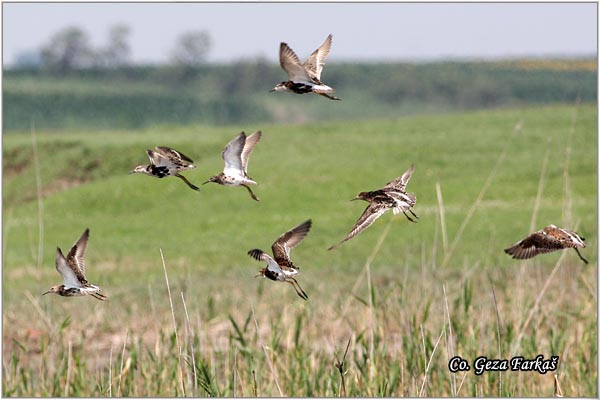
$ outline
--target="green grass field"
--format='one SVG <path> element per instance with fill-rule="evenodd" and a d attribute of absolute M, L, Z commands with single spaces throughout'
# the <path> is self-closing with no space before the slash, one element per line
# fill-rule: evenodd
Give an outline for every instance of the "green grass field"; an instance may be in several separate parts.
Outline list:
<path fill-rule="evenodd" d="M 595 104 L 572 105 L 314 124 L 210 127 L 158 126 L 147 130 L 46 133 L 37 131 L 3 135 L 3 343 L 3 396 L 391 396 L 552 396 L 556 374 L 564 396 L 597 397 L 597 116 Z M 126 172 L 147 161 L 144 149 L 160 145 L 172 146 L 193 158 L 198 168 L 184 174 L 197 186 L 222 169 L 221 150 L 241 129 L 249 133 L 260 128 L 264 133 L 250 160 L 249 173 L 259 184 L 254 191 L 262 200 L 254 203 L 243 188 L 230 188 L 209 184 L 196 193 L 174 178 L 160 180 Z M 387 212 L 366 231 L 332 252 L 325 249 L 343 238 L 367 204 L 348 201 L 361 191 L 377 189 L 402 173 L 413 163 L 416 169 L 407 189 L 417 195 L 418 225 Z M 268 249 L 277 236 L 310 217 L 313 230 L 291 256 L 302 269 L 298 279 L 311 299 L 304 303 L 289 286 L 253 277 L 263 265 L 245 254 L 252 248 Z M 87 226 L 92 230 L 86 258 L 87 280 L 104 288 L 111 301 L 101 303 L 91 298 L 72 299 L 39 295 L 61 281 L 53 265 L 56 245 L 67 251 Z M 589 245 L 581 251 L 591 264 L 583 265 L 573 251 L 551 253 L 523 263 L 509 258 L 502 250 L 531 232 L 552 223 L 579 231 Z M 454 354 L 472 362 L 478 356 L 507 359 L 517 354 L 534 359 L 538 354 L 561 357 L 557 371 L 540 374 L 536 372 L 448 372 L 447 363 Z M 350 342 L 341 374 L 336 365 Z"/>

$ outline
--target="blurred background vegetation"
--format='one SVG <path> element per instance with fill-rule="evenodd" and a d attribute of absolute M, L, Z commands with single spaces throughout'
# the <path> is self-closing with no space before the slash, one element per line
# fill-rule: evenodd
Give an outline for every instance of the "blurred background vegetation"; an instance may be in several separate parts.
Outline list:
<path fill-rule="evenodd" d="M 492 61 L 446 61 L 422 63 L 330 62 L 322 76 L 326 83 L 337 89 L 343 104 L 335 104 L 324 100 L 307 102 L 299 96 L 286 95 L 285 104 L 281 100 L 281 94 L 267 92 L 277 83 L 288 78 L 279 66 L 259 57 L 221 65 L 206 63 L 213 40 L 207 31 L 184 32 L 175 43 L 168 62 L 161 65 L 134 65 L 130 62 L 129 29 L 126 25 L 115 25 L 109 29 L 107 43 L 101 46 L 92 46 L 86 31 L 78 27 L 68 27 L 58 32 L 37 50 L 21 54 L 14 65 L 4 70 L 3 95 L 3 127 L 5 131 L 28 130 L 34 125 L 41 130 L 87 129 L 136 129 L 162 124 L 187 125 L 191 124 L 220 125 L 240 123 L 301 123 L 310 121 L 359 119 L 530 105 L 580 101 L 595 102 L 597 98 L 597 63 L 595 59 L 527 59 Z"/>

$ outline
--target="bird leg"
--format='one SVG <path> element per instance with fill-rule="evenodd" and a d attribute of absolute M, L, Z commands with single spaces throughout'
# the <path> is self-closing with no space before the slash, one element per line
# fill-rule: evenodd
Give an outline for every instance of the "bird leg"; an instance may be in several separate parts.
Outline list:
<path fill-rule="evenodd" d="M 419 218 L 411 209 L 407 210 L 416 218 L 419 219 Z"/>
<path fill-rule="evenodd" d="M 253 200 L 254 199 L 256 201 L 260 201 L 258 197 L 256 197 L 254 193 L 252 191 L 248 185 L 243 184 L 242 186 L 243 186 L 247 189 L 249 193 Z"/>
<path fill-rule="evenodd" d="M 91 296 L 99 300 L 104 301 L 108 299 L 108 297 L 98 292 L 93 292 L 88 294 L 92 295 Z"/>
<path fill-rule="evenodd" d="M 402 211 L 404 215 L 405 215 L 408 220 L 414 223 L 418 222 L 410 218 L 406 212 L 404 211 Z"/>
<path fill-rule="evenodd" d="M 198 191 L 200 190 L 199 187 L 198 187 L 194 185 L 182 175 L 179 174 L 179 173 L 175 173 L 177 174 L 173 175 L 181 179 L 192 189 Z"/>
<path fill-rule="evenodd" d="M 586 264 L 588 264 L 588 262 L 580 253 L 579 251 L 575 246 L 574 249 L 577 253 L 580 259 Z"/>
<path fill-rule="evenodd" d="M 308 300 L 308 296 L 300 286 L 296 280 L 292 277 L 287 277 L 286 280 L 286 282 L 290 283 L 294 288 L 296 292 L 299 296 L 305 300 Z"/>
<path fill-rule="evenodd" d="M 340 98 L 333 96 L 331 96 L 325 93 L 316 93 L 318 94 L 328 98 L 332 100 L 341 100 Z"/>

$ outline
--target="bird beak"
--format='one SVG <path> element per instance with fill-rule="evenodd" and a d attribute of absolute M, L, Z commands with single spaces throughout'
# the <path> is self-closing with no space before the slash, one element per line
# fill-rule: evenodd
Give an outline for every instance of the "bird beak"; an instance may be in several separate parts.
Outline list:
<path fill-rule="evenodd" d="M 50 290 L 46 292 L 41 295 L 45 295 L 52 292 Z"/>
<path fill-rule="evenodd" d="M 351 199 L 350 201 L 360 200 L 359 199 L 358 195 L 357 197 Z"/>
<path fill-rule="evenodd" d="M 211 182 L 209 179 L 208 181 L 207 181 L 201 184 L 204 185 Z"/>
<path fill-rule="evenodd" d="M 135 170 L 132 170 L 127 173 L 129 174 L 135 173 Z"/>
<path fill-rule="evenodd" d="M 273 89 L 269 90 L 269 92 L 271 92 L 275 91 L 274 87 Z"/>

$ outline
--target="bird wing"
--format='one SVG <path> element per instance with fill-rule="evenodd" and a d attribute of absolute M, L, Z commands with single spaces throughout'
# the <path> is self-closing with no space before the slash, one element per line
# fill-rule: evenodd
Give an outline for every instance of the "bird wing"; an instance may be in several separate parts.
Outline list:
<path fill-rule="evenodd" d="M 387 189 L 394 189 L 398 190 L 405 191 L 407 185 L 414 171 L 414 165 L 411 164 L 411 165 L 407 171 L 405 172 L 399 177 L 394 180 L 387 183 L 385 187 Z"/>
<path fill-rule="evenodd" d="M 164 146 L 157 146 L 156 149 L 160 154 L 175 162 L 179 162 L 183 164 L 193 164 L 193 160 L 184 154 L 174 149 Z"/>
<path fill-rule="evenodd" d="M 262 131 L 257 131 L 246 137 L 245 143 L 242 150 L 241 155 L 241 162 L 243 169 L 244 173 L 247 174 L 247 169 L 249 157 L 251 153 L 256 145 L 260 140 L 262 135 Z"/>
<path fill-rule="evenodd" d="M 258 261 L 266 261 L 270 258 L 271 258 L 268 254 L 263 251 L 259 249 L 253 249 L 249 251 L 248 252 L 249 257 L 250 256 Z"/>
<path fill-rule="evenodd" d="M 79 281 L 85 281 L 85 269 L 84 258 L 89 238 L 89 228 L 87 228 L 80 237 L 71 248 L 66 258 L 67 263 L 73 271 L 77 277 Z"/>
<path fill-rule="evenodd" d="M 311 80 L 309 75 L 305 68 L 301 63 L 298 57 L 294 52 L 287 44 L 282 42 L 280 45 L 280 65 L 288 75 L 289 80 L 296 82 L 307 82 Z"/>
<path fill-rule="evenodd" d="M 242 174 L 243 172 L 242 160 L 241 156 L 245 146 L 246 138 L 245 132 L 242 132 L 229 142 L 226 146 L 222 152 L 222 157 L 225 163 L 224 173 L 228 175 Z"/>
<path fill-rule="evenodd" d="M 551 252 L 562 249 L 564 248 L 563 244 L 555 238 L 540 231 L 533 233 L 524 239 L 518 242 L 511 247 L 504 250 L 504 251 L 516 259 L 529 259 L 539 254 Z"/>
<path fill-rule="evenodd" d="M 82 288 L 82 283 L 78 278 L 74 270 L 70 266 L 62 253 L 61 249 L 57 247 L 56 260 L 56 268 L 62 277 L 65 288 Z"/>
<path fill-rule="evenodd" d="M 384 213 L 389 209 L 385 204 L 377 202 L 372 202 L 363 212 L 357 221 L 352 229 L 347 235 L 344 239 L 335 245 L 331 246 L 328 250 L 331 250 L 337 247 L 344 242 L 352 238 L 360 233 L 366 229 L 378 219 Z"/>
<path fill-rule="evenodd" d="M 159 152 L 148 149 L 146 151 L 152 165 L 158 167 L 164 166 L 170 169 L 175 169 L 176 165 L 167 157 L 160 153 Z"/>
<path fill-rule="evenodd" d="M 330 33 L 328 36 L 318 49 L 316 49 L 307 59 L 304 63 L 303 66 L 308 73 L 310 77 L 315 79 L 320 80 L 321 73 L 324 65 L 325 65 L 325 60 L 329 53 L 331 48 L 332 40 L 332 36 Z"/>
<path fill-rule="evenodd" d="M 283 273 L 277 262 L 270 256 L 266 253 L 259 249 L 253 249 L 248 252 L 248 255 L 259 261 L 267 261 L 267 269 L 272 272 L 274 272 L 278 275 Z"/>
<path fill-rule="evenodd" d="M 284 265 L 291 264 L 290 255 L 290 251 L 300 243 L 307 235 L 311 227 L 312 222 L 310 219 L 306 221 L 288 231 L 283 234 L 273 243 L 272 248 L 273 255 L 278 264 L 282 264 Z"/>

